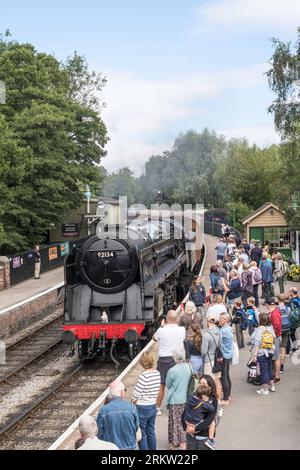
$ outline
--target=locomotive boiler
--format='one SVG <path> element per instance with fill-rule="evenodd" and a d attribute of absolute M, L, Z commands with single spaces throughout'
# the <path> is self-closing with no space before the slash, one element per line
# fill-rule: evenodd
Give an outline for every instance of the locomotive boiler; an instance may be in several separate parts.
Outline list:
<path fill-rule="evenodd" d="M 160 317 L 176 303 L 182 299 L 190 286 L 192 274 L 198 271 L 201 258 L 202 227 L 191 216 L 189 231 L 173 217 L 166 221 L 159 214 L 157 217 L 147 214 L 121 226 L 106 227 L 104 231 L 87 239 L 81 246 L 75 246 L 65 260 L 65 296 L 63 341 L 75 347 L 77 342 L 79 357 L 82 361 L 96 356 L 109 357 L 117 364 L 120 356 L 132 358 L 151 337 L 158 325 Z"/>

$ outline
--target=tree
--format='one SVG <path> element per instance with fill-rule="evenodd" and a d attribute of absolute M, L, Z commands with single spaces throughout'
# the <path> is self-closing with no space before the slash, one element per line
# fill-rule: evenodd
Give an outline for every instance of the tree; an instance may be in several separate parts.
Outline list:
<path fill-rule="evenodd" d="M 226 143 L 224 138 L 206 129 L 205 128 L 201 134 L 191 130 L 177 138 L 171 151 L 164 152 L 162 156 L 152 156 L 146 164 L 144 174 L 140 179 L 143 188 L 146 187 L 147 196 L 145 200 L 153 202 L 156 200 L 156 195 L 158 190 L 163 192 L 163 202 L 170 204 L 177 203 L 182 204 L 203 204 L 207 207 L 216 207 L 222 202 L 222 192 L 219 187 L 215 184 L 215 172 L 226 151 Z"/>
<path fill-rule="evenodd" d="M 97 94 L 105 83 L 101 77 L 89 72 L 85 60 L 76 54 L 64 64 L 60 63 L 51 55 L 38 52 L 31 44 L 20 44 L 7 40 L 0 40 L 0 80 L 4 80 L 6 87 L 6 104 L 0 106 L 0 117 L 4 118 L 9 131 L 7 135 L 13 138 L 16 148 L 27 153 L 22 181 L 15 188 L 15 219 L 11 221 L 11 225 L 7 225 L 2 214 L 5 210 L 1 207 L 1 222 L 4 231 L 3 240 L 6 234 L 13 232 L 19 235 L 19 242 L 15 245 L 15 249 L 26 249 L 42 239 L 52 223 L 60 223 L 68 210 L 78 207 L 82 199 L 81 187 L 88 182 L 94 191 L 99 185 L 100 177 L 99 163 L 105 154 L 104 147 L 107 141 L 107 133 L 106 128 L 97 110 L 100 106 L 100 100 Z M 1 248 L 3 252 L 14 248 L 3 243 Z M 79 85 L 84 91 L 80 94 Z"/>
<path fill-rule="evenodd" d="M 232 226 L 242 233 L 244 232 L 244 227 L 242 223 L 242 222 L 251 212 L 251 210 L 249 206 L 240 200 L 236 202 L 231 202 L 226 205 L 226 206 L 229 210 L 229 221 L 231 226 Z"/>
<path fill-rule="evenodd" d="M 282 162 L 281 183 L 277 192 L 277 202 L 286 212 L 288 221 L 291 228 L 300 228 L 300 194 L 299 190 L 300 172 L 300 29 L 298 29 L 298 37 L 294 47 L 292 48 L 291 43 L 284 43 L 276 39 L 272 40 L 275 48 L 271 61 L 271 68 L 267 74 L 270 87 L 277 96 L 269 108 L 269 112 L 273 113 L 276 128 L 280 132 L 283 142 L 280 148 L 280 153 Z"/>
<path fill-rule="evenodd" d="M 141 193 L 142 191 L 138 180 L 134 176 L 132 171 L 128 167 L 124 167 L 117 171 L 112 173 L 105 177 L 103 183 L 102 192 L 102 196 L 117 199 L 121 196 L 127 196 L 127 202 L 128 206 L 132 205 L 132 204 L 141 202 Z"/>
<path fill-rule="evenodd" d="M 250 147 L 246 140 L 233 140 L 229 142 L 228 153 L 219 170 L 218 178 L 226 182 L 228 198 L 228 202 L 237 201 L 241 201 L 246 204 L 251 209 L 256 209 L 267 201 L 273 200 L 276 188 L 280 184 L 281 170 L 281 161 L 278 147 L 274 144 L 268 148 L 261 149 L 254 145 Z"/>

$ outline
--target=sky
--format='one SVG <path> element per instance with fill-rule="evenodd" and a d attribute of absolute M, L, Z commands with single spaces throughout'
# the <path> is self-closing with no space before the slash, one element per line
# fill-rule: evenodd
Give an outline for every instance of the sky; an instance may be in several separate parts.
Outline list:
<path fill-rule="evenodd" d="M 109 0 L 72 0 L 54 0 L 50 2 L 13 0 L 13 2 L 1 2 L 0 13 L 0 31 L 10 30 L 14 38 L 20 42 L 31 42 L 39 50 L 54 54 L 57 59 L 63 60 L 76 51 L 85 56 L 91 68 L 105 76 L 108 81 L 102 93 L 102 98 L 106 104 L 102 114 L 110 139 L 103 165 L 111 172 L 128 165 L 137 175 L 142 172 L 145 163 L 151 155 L 170 150 L 176 137 L 190 129 L 200 132 L 205 126 L 228 138 L 244 137 L 262 147 L 280 141 L 274 129 L 272 116 L 266 111 L 274 98 L 268 87 L 265 71 L 270 67 L 269 61 L 273 50 L 271 38 L 295 42 L 297 29 L 300 24 L 300 0 Z"/>

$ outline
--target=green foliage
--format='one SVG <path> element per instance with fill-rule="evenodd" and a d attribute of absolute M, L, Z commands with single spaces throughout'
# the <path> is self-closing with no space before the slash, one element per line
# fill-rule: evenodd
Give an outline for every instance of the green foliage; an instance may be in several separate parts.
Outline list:
<path fill-rule="evenodd" d="M 124 167 L 119 170 L 108 175 L 106 177 L 104 180 L 102 190 L 102 196 L 117 199 L 121 196 L 127 196 L 127 202 L 128 206 L 140 202 L 142 195 L 142 191 L 138 179 L 134 177 L 133 173 L 128 167 Z"/>
<path fill-rule="evenodd" d="M 231 226 L 232 226 L 242 233 L 244 232 L 244 227 L 242 223 L 242 222 L 251 212 L 251 208 L 245 203 L 240 200 L 238 200 L 240 201 L 227 203 L 226 207 L 229 209 L 229 221 Z"/>
<path fill-rule="evenodd" d="M 284 138 L 290 138 L 298 134 L 300 128 L 296 129 L 300 121 L 300 56 L 300 27 L 298 33 L 298 38 L 293 50 L 290 43 L 283 43 L 277 39 L 273 39 L 273 44 L 275 49 L 270 62 L 272 67 L 267 73 L 270 88 L 276 94 L 276 98 L 270 107 L 268 111 L 274 113 L 274 119 L 276 127 Z"/>
<path fill-rule="evenodd" d="M 105 126 L 98 112 L 100 106 L 99 94 L 105 81 L 101 76 L 89 71 L 85 59 L 76 54 L 64 63 L 60 63 L 51 55 L 38 52 L 31 44 L 19 44 L 2 37 L 0 41 L 0 80 L 4 80 L 6 87 L 6 105 L 0 105 L 0 124 L 2 128 L 0 146 L 1 173 L 9 175 L 0 187 L 0 250 L 5 253 L 29 248 L 38 241 L 42 241 L 51 224 L 61 223 L 64 213 L 78 206 L 81 201 L 81 188 L 88 182 L 92 188 L 98 187 L 101 177 L 99 166 L 102 158 L 105 154 L 104 147 L 107 141 L 107 134 Z"/>
<path fill-rule="evenodd" d="M 222 202 L 222 193 L 219 187 L 215 183 L 215 172 L 226 150 L 226 143 L 223 137 L 217 136 L 217 134 L 204 129 L 202 133 L 198 133 L 194 131 L 189 131 L 185 134 L 178 137 L 175 141 L 173 148 L 170 152 L 164 152 L 162 156 L 152 156 L 145 165 L 145 170 L 140 179 L 142 188 L 145 192 L 145 198 L 143 202 L 147 204 L 152 203 L 157 201 L 157 191 L 163 192 L 163 202 L 170 204 L 177 203 L 182 204 L 203 204 L 207 207 L 217 207 Z"/>
<path fill-rule="evenodd" d="M 296 43 L 293 48 L 290 43 L 285 43 L 274 39 L 273 42 L 275 49 L 270 62 L 272 67 L 267 73 L 270 87 L 277 96 L 268 110 L 274 114 L 275 126 L 282 136 L 283 142 L 280 148 L 280 153 L 282 169 L 281 174 L 281 182 L 276 192 L 276 199 L 278 204 L 285 210 L 290 227 L 300 229 L 300 194 L 299 190 L 300 172 L 300 29 L 299 29 Z"/>
<path fill-rule="evenodd" d="M 234 140 L 229 143 L 227 156 L 224 159 L 219 169 L 219 179 L 221 176 L 222 181 L 226 181 L 229 201 L 242 201 L 248 205 L 250 209 L 256 209 L 267 201 L 273 201 L 275 189 L 280 184 L 281 172 L 281 162 L 278 147 L 274 145 L 268 148 L 262 149 L 255 146 L 251 146 L 244 140 Z"/>

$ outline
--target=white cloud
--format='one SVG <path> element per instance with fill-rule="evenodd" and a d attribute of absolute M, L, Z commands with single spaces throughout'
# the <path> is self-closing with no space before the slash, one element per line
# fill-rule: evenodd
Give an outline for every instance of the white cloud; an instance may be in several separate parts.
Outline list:
<path fill-rule="evenodd" d="M 294 34 L 299 25 L 300 15 L 300 0 L 208 0 L 196 9 L 200 23 L 200 28 L 198 28 L 198 32 L 211 35 L 219 34 L 229 29 L 231 34 L 249 32 L 254 32 L 260 30 L 266 33 L 266 36 L 275 35 L 283 31 L 288 31 Z"/>
<path fill-rule="evenodd" d="M 235 70 L 212 74 L 204 73 L 183 76 L 166 81 L 145 79 L 131 74 L 111 72 L 107 73 L 108 81 L 103 94 L 107 106 L 102 113 L 105 122 L 111 139 L 107 147 L 108 155 L 102 164 L 111 171 L 126 165 L 137 171 L 141 170 L 145 162 L 152 154 L 159 153 L 169 148 L 180 130 L 184 130 L 188 123 L 199 121 L 205 122 L 205 115 L 208 105 L 206 100 L 221 97 L 227 90 L 232 89 L 253 87 L 266 82 L 263 74 L 266 69 L 266 65 L 262 64 L 251 68 Z"/>

